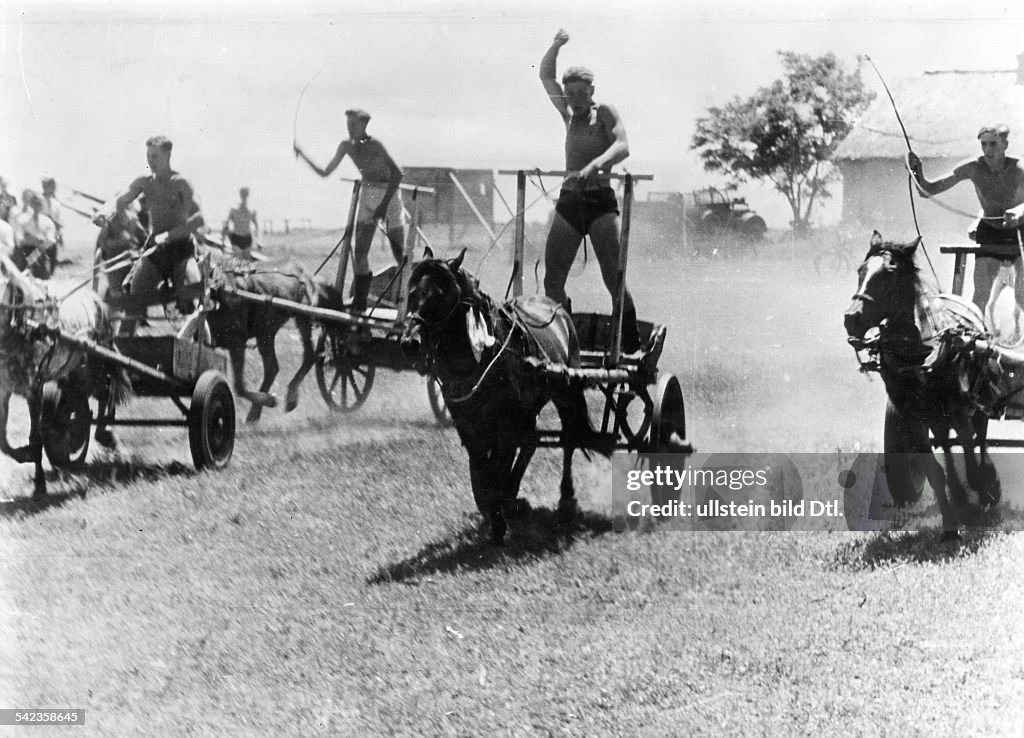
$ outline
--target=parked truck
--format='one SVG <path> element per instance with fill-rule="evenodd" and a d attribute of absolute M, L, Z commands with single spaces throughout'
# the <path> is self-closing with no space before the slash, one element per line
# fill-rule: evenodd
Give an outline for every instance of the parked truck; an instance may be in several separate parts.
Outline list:
<path fill-rule="evenodd" d="M 700 255 L 720 251 L 727 255 L 739 251 L 753 251 L 764 238 L 767 231 L 766 221 L 747 205 L 745 198 L 730 197 L 726 191 L 711 186 L 688 193 L 672 192 L 651 192 L 646 199 L 634 203 L 636 227 L 652 231 L 651 236 L 655 242 L 670 242 L 692 254 Z"/>

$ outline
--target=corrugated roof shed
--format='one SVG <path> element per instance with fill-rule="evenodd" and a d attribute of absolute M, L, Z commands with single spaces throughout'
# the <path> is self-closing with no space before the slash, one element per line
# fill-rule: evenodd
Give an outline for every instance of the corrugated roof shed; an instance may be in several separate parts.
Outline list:
<path fill-rule="evenodd" d="M 1024 155 L 1024 87 L 1019 83 L 1017 70 L 1004 71 L 958 71 L 926 72 L 922 77 L 897 79 L 890 82 L 890 89 L 914 149 L 922 158 L 950 158 L 953 162 L 981 154 L 976 138 L 978 129 L 984 124 L 1005 123 L 1011 130 L 1009 155 Z M 835 153 L 838 160 L 903 159 L 906 153 L 906 145 L 891 103 L 884 91 L 879 93 L 872 104 Z"/>

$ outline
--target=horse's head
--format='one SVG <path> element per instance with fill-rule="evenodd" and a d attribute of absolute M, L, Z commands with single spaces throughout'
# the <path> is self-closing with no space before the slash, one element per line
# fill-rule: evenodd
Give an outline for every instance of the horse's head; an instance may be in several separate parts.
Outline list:
<path fill-rule="evenodd" d="M 449 325 L 465 295 L 468 277 L 461 270 L 465 249 L 455 258 L 450 260 L 435 259 L 428 249 L 424 260 L 415 266 L 409 281 L 409 316 L 401 341 L 401 348 L 406 357 L 419 364 L 424 357 L 426 343 L 432 336 L 437 335 Z"/>
<path fill-rule="evenodd" d="M 868 252 L 858 271 L 858 289 L 844 315 L 844 324 L 849 337 L 858 340 L 863 338 L 868 330 L 878 327 L 885 321 L 913 320 L 913 311 L 919 285 L 914 255 L 920 242 L 920 237 L 909 243 L 901 244 L 884 241 L 878 231 L 874 231 Z"/>

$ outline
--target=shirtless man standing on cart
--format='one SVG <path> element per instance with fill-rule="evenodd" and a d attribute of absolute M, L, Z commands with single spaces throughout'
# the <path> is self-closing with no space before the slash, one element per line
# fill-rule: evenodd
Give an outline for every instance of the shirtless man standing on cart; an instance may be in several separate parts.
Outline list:
<path fill-rule="evenodd" d="M 566 126 L 565 153 L 567 174 L 557 201 L 553 223 L 546 242 L 544 287 L 546 296 L 569 308 L 570 302 L 564 288 L 569 272 L 583 238 L 589 234 L 605 285 L 614 300 L 620 247 L 617 200 L 608 175 L 612 167 L 629 156 L 629 146 L 624 125 L 616 109 L 609 104 L 594 102 L 594 75 L 589 69 L 579 66 L 570 67 L 564 72 L 560 85 L 556 76 L 556 63 L 560 48 L 569 41 L 569 34 L 560 29 L 540 63 L 539 77 L 550 99 Z M 626 289 L 622 317 L 622 349 L 626 354 L 640 350 L 640 339 L 633 299 Z"/>

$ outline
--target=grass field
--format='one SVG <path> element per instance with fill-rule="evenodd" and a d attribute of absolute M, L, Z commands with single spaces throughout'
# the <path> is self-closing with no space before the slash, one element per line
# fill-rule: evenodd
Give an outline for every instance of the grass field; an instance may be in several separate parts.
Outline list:
<path fill-rule="evenodd" d="M 50 503 L 32 504 L 30 468 L 0 461 L 0 666 L 0 707 L 75 707 L 87 710 L 87 734 L 574 735 L 1020 735 L 1024 682 L 1024 536 L 1006 531 L 1020 507 L 1020 479 L 1005 479 L 1007 518 L 993 530 L 968 532 L 960 549 L 942 548 L 930 493 L 913 512 L 921 532 L 690 533 L 649 530 L 614 533 L 605 509 L 611 464 L 577 457 L 575 475 L 584 513 L 570 531 L 554 526 L 560 453 L 540 451 L 524 479 L 523 492 L 536 508 L 500 549 L 485 544 L 469 490 L 467 463 L 454 431 L 435 427 L 421 377 L 383 371 L 366 405 L 356 415 L 329 415 L 310 378 L 296 412 L 267 411 L 259 428 L 241 427 L 230 467 L 217 475 L 193 472 L 183 429 L 120 430 L 117 452 L 93 451 L 85 473 L 50 477 Z M 855 282 L 852 274 L 818 277 L 798 245 L 767 246 L 758 257 L 693 263 L 664 254 L 649 258 L 638 244 L 628 271 L 641 317 L 665 323 L 670 331 L 660 367 L 679 376 L 687 404 L 688 435 L 702 452 L 820 453 L 828 465 L 880 449 L 884 388 L 860 375 L 840 323 Z M 593 260 L 569 284 L 577 310 L 607 310 L 607 301 Z M 337 234 L 296 234 L 270 248 L 316 266 Z M 503 293 L 509 266 L 498 249 L 484 261 L 475 249 L 466 258 L 492 296 Z M 279 391 L 296 365 L 298 344 L 287 330 L 278 339 L 282 363 Z M 132 413 L 171 415 L 174 407 L 145 399 Z M 24 408 L 18 400 L 10 436 L 25 432 Z"/>

